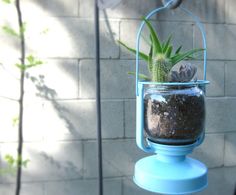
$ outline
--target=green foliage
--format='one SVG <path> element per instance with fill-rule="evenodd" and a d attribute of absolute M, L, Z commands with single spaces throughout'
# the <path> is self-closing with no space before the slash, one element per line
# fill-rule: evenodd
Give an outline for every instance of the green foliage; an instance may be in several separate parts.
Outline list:
<path fill-rule="evenodd" d="M 139 52 L 140 58 L 141 58 L 147 62 L 148 69 L 151 77 L 141 74 L 140 78 L 144 80 L 150 80 L 154 82 L 167 82 L 168 80 L 168 76 L 173 66 L 183 60 L 186 60 L 193 59 L 193 54 L 205 50 L 200 48 L 199 48 L 184 52 L 181 52 L 182 46 L 179 46 L 177 50 L 174 53 L 173 49 L 173 45 L 171 43 L 172 39 L 172 35 L 169 36 L 167 40 L 162 42 L 150 22 L 144 18 L 143 19 L 149 29 L 150 35 L 149 40 L 150 38 L 150 50 L 148 54 L 142 53 L 144 52 Z M 120 41 L 118 41 L 118 43 L 131 52 L 135 54 L 136 54 L 136 50 L 132 48 L 131 48 L 124 43 Z"/>
<path fill-rule="evenodd" d="M 20 35 L 20 34 L 13 29 L 12 27 L 6 25 L 2 27 L 2 30 L 8 34 L 12 36 L 18 37 L 19 39 Z M 21 33 L 25 33 L 26 29 L 26 23 L 24 22 L 20 29 L 20 33 L 23 34 Z"/>
<path fill-rule="evenodd" d="M 28 164 L 31 161 L 28 159 L 24 160 L 19 156 L 16 158 L 15 159 L 12 155 L 8 154 L 4 157 L 5 162 L 6 160 L 7 166 L 1 169 L 0 170 L 0 174 L 15 174 L 17 169 L 17 167 L 18 165 L 24 167 L 22 168 L 27 168 Z"/>
<path fill-rule="evenodd" d="M 117 42 L 120 44 L 131 52 L 135 54 L 136 54 L 136 50 L 132 48 L 129 47 L 120 41 Z M 143 60 L 147 61 L 148 60 L 148 56 L 145 54 L 141 52 L 139 52 L 139 55 Z"/>
<path fill-rule="evenodd" d="M 138 77 L 139 75 L 139 79 L 145 80 L 149 80 L 151 79 L 147 76 L 143 74 L 139 74 Z M 136 75 L 136 73 L 134 72 L 128 72 L 129 75 Z"/>
<path fill-rule="evenodd" d="M 21 156 L 19 156 L 16 158 L 15 158 L 11 155 L 7 154 L 5 157 L 5 160 L 9 166 L 13 167 L 17 167 L 18 165 L 24 167 L 25 169 L 30 161 L 29 159 L 23 160 Z"/>
<path fill-rule="evenodd" d="M 15 117 L 12 119 L 12 123 L 13 127 L 17 126 L 19 123 L 19 117 L 17 117 L 19 116 Z"/>
<path fill-rule="evenodd" d="M 2 0 L 3 2 L 9 4 L 13 2 L 10 0 Z"/>
<path fill-rule="evenodd" d="M 30 55 L 26 57 L 26 64 L 21 64 L 17 63 L 16 65 L 19 69 L 24 70 L 37 66 L 42 64 L 44 63 L 40 60 L 36 59 L 33 55 Z"/>
<path fill-rule="evenodd" d="M 48 28 L 44 28 L 46 29 L 42 30 L 40 34 L 46 34 L 50 31 L 49 30 Z"/>
<path fill-rule="evenodd" d="M 10 35 L 14 36 L 19 37 L 19 35 L 14 29 L 9 26 L 3 26 L 2 29 L 3 31 Z"/>

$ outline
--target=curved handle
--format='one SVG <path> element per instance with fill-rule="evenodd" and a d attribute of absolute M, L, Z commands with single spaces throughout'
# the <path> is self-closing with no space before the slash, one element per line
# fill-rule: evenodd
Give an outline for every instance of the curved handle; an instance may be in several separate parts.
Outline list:
<path fill-rule="evenodd" d="M 201 134 L 200 136 L 194 144 L 195 146 L 196 147 L 202 144 L 205 138 L 205 129 Z"/>
<path fill-rule="evenodd" d="M 137 110 L 136 111 L 136 142 L 137 146 L 145 152 L 149 153 L 153 153 L 154 151 L 154 149 L 146 144 L 143 138 L 144 120 L 144 98 L 143 100 L 144 87 L 142 83 L 139 83 L 139 96 L 137 96 L 136 105 Z"/>
<path fill-rule="evenodd" d="M 206 80 L 206 76 L 207 58 L 207 51 L 206 36 L 204 28 L 198 17 L 193 14 L 188 10 L 180 6 L 180 9 L 191 17 L 192 17 L 196 24 L 199 29 L 200 29 L 203 41 L 204 55 L 204 80 Z M 141 33 L 145 23 L 146 22 L 142 21 L 139 29 L 137 34 L 136 41 L 136 96 L 139 96 L 138 84 L 139 78 L 139 54 L 140 48 L 139 50 L 140 44 L 140 39 Z M 173 0 L 171 0 L 162 7 L 157 8 L 150 12 L 145 18 L 148 20 L 152 15 L 165 9 L 168 8 L 169 5 L 175 1 Z"/>

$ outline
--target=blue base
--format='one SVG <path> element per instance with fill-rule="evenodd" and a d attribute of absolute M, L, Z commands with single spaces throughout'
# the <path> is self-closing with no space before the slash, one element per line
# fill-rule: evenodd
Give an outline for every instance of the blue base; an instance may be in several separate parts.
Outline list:
<path fill-rule="evenodd" d="M 188 153 L 193 149 L 193 145 L 183 146 L 167 146 L 155 144 L 156 148 L 158 154 L 141 159 L 135 164 L 134 181 L 137 185 L 146 190 L 153 192 L 167 194 L 187 194 L 197 192 L 203 190 L 207 185 L 207 167 L 202 163 L 194 159 L 184 156 Z"/>

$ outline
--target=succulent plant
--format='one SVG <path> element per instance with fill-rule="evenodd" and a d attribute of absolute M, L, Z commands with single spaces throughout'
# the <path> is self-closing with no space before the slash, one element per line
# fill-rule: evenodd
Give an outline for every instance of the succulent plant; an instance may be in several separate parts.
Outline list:
<path fill-rule="evenodd" d="M 171 44 L 172 38 L 171 34 L 166 41 L 161 42 L 156 32 L 150 22 L 144 18 L 143 18 L 149 30 L 150 34 L 150 49 L 148 54 L 139 51 L 140 58 L 147 62 L 149 72 L 150 76 L 142 74 L 139 75 L 139 79 L 148 80 L 155 82 L 187 82 L 192 79 L 196 72 L 196 68 L 191 67 L 191 65 L 186 65 L 181 67 L 179 71 L 172 71 L 173 66 L 178 63 L 184 60 L 193 59 L 192 55 L 205 49 L 199 48 L 193 49 L 185 52 L 181 52 L 182 46 L 178 47 L 174 53 L 173 50 L 173 45 Z M 119 44 L 120 44 L 131 52 L 135 54 L 136 50 L 128 46 L 124 43 L 118 40 Z M 136 74 L 133 72 L 129 72 L 129 74 Z"/>
<path fill-rule="evenodd" d="M 190 63 L 186 64 L 181 64 L 181 66 L 180 66 L 178 71 L 172 70 L 170 72 L 168 76 L 168 81 L 171 82 L 188 82 L 192 80 L 196 80 L 196 77 L 194 78 L 195 74 L 196 75 L 197 69 L 194 65 L 193 67 Z"/>

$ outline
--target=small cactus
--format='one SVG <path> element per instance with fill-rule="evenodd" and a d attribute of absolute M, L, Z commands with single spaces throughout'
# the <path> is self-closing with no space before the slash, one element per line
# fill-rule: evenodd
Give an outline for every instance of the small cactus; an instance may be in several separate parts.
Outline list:
<path fill-rule="evenodd" d="M 166 41 L 161 42 L 158 35 L 149 21 L 144 18 L 143 19 L 147 26 L 150 32 L 150 49 L 148 54 L 139 51 L 140 58 L 146 61 L 149 72 L 149 76 L 142 74 L 139 75 L 139 78 L 143 80 L 148 80 L 154 82 L 187 82 L 191 80 L 194 76 L 196 72 L 196 68 L 189 65 L 181 66 L 179 72 L 175 71 L 172 71 L 173 66 L 182 61 L 185 60 L 193 59 L 192 55 L 199 52 L 205 50 L 201 48 L 196 48 L 185 52 L 181 52 L 182 46 L 178 47 L 175 52 L 173 49 L 173 45 L 171 44 L 172 38 L 171 34 Z M 121 45 L 131 52 L 135 54 L 136 50 L 127 46 L 127 45 L 120 41 L 118 41 Z M 135 75 L 135 72 L 129 72 L 129 74 Z"/>

